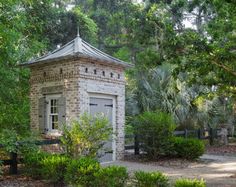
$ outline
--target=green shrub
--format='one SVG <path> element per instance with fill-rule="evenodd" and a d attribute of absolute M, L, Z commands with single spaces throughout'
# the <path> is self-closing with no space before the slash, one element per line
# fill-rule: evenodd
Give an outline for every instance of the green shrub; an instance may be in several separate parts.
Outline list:
<path fill-rule="evenodd" d="M 3 151 L 6 153 L 16 152 L 19 153 L 30 152 L 38 150 L 38 148 L 34 143 L 36 135 L 32 133 L 27 135 L 26 137 L 20 137 L 16 130 L 12 129 L 3 129 L 0 133 L 0 144 L 3 145 L 2 151 Z M 25 142 L 23 143 L 16 143 L 18 142 Z"/>
<path fill-rule="evenodd" d="M 204 180 L 190 179 L 179 179 L 175 182 L 175 186 L 173 187 L 206 187 L 206 185 Z"/>
<path fill-rule="evenodd" d="M 127 170 L 125 167 L 113 166 L 108 166 L 110 167 L 101 168 L 99 172 L 97 173 L 96 174 L 96 186 L 101 187 L 124 187 L 126 183 L 127 178 L 128 180 L 128 175 Z"/>
<path fill-rule="evenodd" d="M 90 116 L 89 115 L 85 113 L 85 114 L 81 115 L 79 121 L 73 121 L 71 124 L 63 126 L 63 135 L 61 139 L 62 144 L 65 151 L 69 156 L 76 158 L 78 158 L 82 156 L 86 156 L 96 158 L 97 156 L 98 150 L 102 149 L 104 142 L 108 140 L 112 133 L 112 129 L 107 118 L 101 115 L 98 115 L 94 117 Z"/>
<path fill-rule="evenodd" d="M 69 162 L 66 170 L 65 179 L 66 183 L 73 185 L 81 186 L 86 187 L 94 186 L 94 184 L 96 181 L 96 173 L 99 172 L 100 168 L 100 164 L 95 160 L 87 157 L 83 157 L 79 159 L 73 159 Z"/>
<path fill-rule="evenodd" d="M 48 157 L 49 155 L 49 153 L 38 151 L 37 152 L 33 152 L 25 153 L 23 156 L 23 162 L 25 166 L 25 173 L 34 178 L 40 178 L 44 177 L 44 173 L 42 173 L 42 169 L 43 165 L 42 164 L 42 160 Z"/>
<path fill-rule="evenodd" d="M 187 139 L 179 137 L 175 137 L 174 139 L 173 137 L 173 146 L 174 144 L 173 153 L 174 153 L 179 157 L 192 160 L 195 159 L 199 158 L 204 152 L 205 151 L 205 147 L 204 142 L 203 142 L 200 140 L 191 138 L 187 138 Z"/>
<path fill-rule="evenodd" d="M 155 159 L 161 156 L 162 155 L 169 155 L 172 151 L 172 146 L 171 141 L 170 141 L 173 136 L 173 132 L 175 128 L 175 125 L 171 116 L 165 113 L 161 112 L 145 112 L 137 117 L 135 120 L 136 120 L 136 124 L 135 129 L 136 134 L 140 135 L 140 143 L 142 143 L 142 147 L 143 151 L 147 153 L 147 154 L 150 158 Z"/>
<path fill-rule="evenodd" d="M 147 172 L 139 171 L 134 173 L 135 185 L 137 187 L 168 187 L 169 185 L 169 181 L 167 177 L 161 173 L 159 172 Z"/>
<path fill-rule="evenodd" d="M 48 180 L 54 183 L 60 183 L 64 181 L 64 175 L 68 162 L 69 162 L 69 158 L 65 156 L 61 155 L 53 155 L 53 154 L 45 157 L 40 161 L 41 165 L 42 166 L 41 171 L 43 174 L 43 178 Z"/>

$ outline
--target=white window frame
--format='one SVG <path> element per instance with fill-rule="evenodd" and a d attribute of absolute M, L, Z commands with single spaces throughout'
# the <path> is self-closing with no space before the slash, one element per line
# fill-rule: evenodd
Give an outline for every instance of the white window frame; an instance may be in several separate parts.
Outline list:
<path fill-rule="evenodd" d="M 89 102 L 91 97 L 93 98 L 110 99 L 112 100 L 113 107 L 112 114 L 112 125 L 113 129 L 112 146 L 113 151 L 112 160 L 115 161 L 116 159 L 116 137 L 117 139 L 116 134 L 117 134 L 116 127 L 116 101 L 117 97 L 115 95 L 111 95 L 95 93 L 88 93 L 89 98 L 88 96 Z M 90 106 L 88 112 L 90 113 Z"/>
<path fill-rule="evenodd" d="M 52 129 L 52 126 L 50 124 L 51 106 L 51 100 L 56 99 L 58 99 L 62 96 L 59 94 L 54 94 L 52 95 L 46 95 L 46 104 L 47 102 L 46 111 L 46 124 L 47 122 L 46 126 L 47 130 L 46 134 L 51 135 L 61 135 L 61 131 L 58 129 Z"/>

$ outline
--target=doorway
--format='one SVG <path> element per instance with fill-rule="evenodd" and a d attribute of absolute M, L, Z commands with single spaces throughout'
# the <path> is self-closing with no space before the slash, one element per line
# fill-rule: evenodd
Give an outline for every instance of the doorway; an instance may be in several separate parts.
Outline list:
<path fill-rule="evenodd" d="M 94 116 L 99 113 L 101 114 L 102 113 L 109 121 L 114 133 L 114 123 L 115 115 L 114 117 L 115 111 L 115 103 L 115 99 L 98 96 L 100 97 L 90 97 L 89 107 L 90 109 L 90 115 Z M 109 162 L 115 160 L 115 144 L 114 137 L 111 135 L 110 139 L 104 144 L 103 150 L 100 152 L 102 156 L 99 159 L 100 162 Z"/>

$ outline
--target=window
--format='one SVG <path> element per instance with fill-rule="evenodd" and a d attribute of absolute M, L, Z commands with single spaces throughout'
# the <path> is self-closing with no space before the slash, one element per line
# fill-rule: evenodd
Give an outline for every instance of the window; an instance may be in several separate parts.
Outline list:
<path fill-rule="evenodd" d="M 59 132 L 57 131 L 61 130 L 59 128 L 59 114 L 61 115 L 59 111 L 60 111 L 59 104 L 59 99 L 62 97 L 59 95 L 49 95 L 47 96 L 46 97 L 47 108 L 46 117 L 47 121 L 46 128 L 49 133 Z"/>
<path fill-rule="evenodd" d="M 50 107 L 49 122 L 49 128 L 52 130 L 57 130 L 58 128 L 58 99 L 50 99 Z"/>

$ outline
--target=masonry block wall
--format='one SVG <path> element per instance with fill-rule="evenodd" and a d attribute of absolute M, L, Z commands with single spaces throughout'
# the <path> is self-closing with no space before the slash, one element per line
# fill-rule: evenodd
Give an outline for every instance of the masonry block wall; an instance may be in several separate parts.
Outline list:
<path fill-rule="evenodd" d="M 124 155 L 124 132 L 125 110 L 125 83 L 124 70 L 122 67 L 103 62 L 80 58 L 75 60 L 55 62 L 47 64 L 41 64 L 30 67 L 31 71 L 31 77 L 30 81 L 31 87 L 30 91 L 31 113 L 31 128 L 37 130 L 39 129 L 39 114 L 38 103 L 40 98 L 49 93 L 54 94 L 61 93 L 66 99 L 66 121 L 69 122 L 74 119 L 78 119 L 79 115 L 89 111 L 89 98 L 90 94 L 100 94 L 112 96 L 116 99 L 116 117 L 115 121 L 116 143 L 116 159 L 122 159 Z"/>

